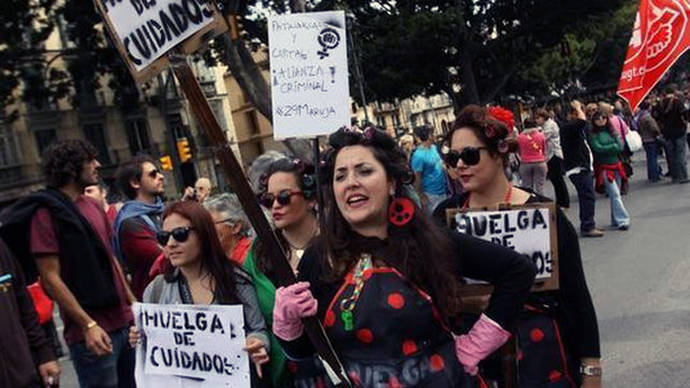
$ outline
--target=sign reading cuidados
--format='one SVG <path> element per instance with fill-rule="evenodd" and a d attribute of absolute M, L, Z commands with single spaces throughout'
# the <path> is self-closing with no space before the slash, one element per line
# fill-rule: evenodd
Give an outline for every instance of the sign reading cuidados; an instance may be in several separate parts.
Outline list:
<path fill-rule="evenodd" d="M 140 331 L 142 338 L 136 349 L 136 359 L 135 376 L 138 386 L 145 387 L 224 387 L 241 388 L 250 386 L 248 354 L 243 350 L 245 344 L 243 307 L 239 305 L 167 305 L 135 303 L 133 307 L 137 327 Z"/>
<path fill-rule="evenodd" d="M 131 73 L 137 82 L 144 82 L 162 71 L 168 64 L 165 55 L 168 51 L 177 46 L 181 53 L 190 54 L 196 51 L 201 45 L 215 36 L 227 30 L 227 26 L 209 0 L 96 0 L 96 6 L 102 15 L 108 30 L 123 58 L 125 58 Z"/>
<path fill-rule="evenodd" d="M 527 256 L 535 266 L 537 272 L 533 291 L 547 291 L 559 289 L 558 270 L 558 244 L 556 210 L 554 203 L 536 203 L 519 206 L 502 206 L 495 210 L 481 209 L 448 209 L 446 213 L 448 226 L 457 232 L 473 236 L 493 243 L 498 244 Z M 466 279 L 469 285 L 465 287 L 469 294 L 481 294 L 487 292 L 483 283 L 470 279 Z"/>

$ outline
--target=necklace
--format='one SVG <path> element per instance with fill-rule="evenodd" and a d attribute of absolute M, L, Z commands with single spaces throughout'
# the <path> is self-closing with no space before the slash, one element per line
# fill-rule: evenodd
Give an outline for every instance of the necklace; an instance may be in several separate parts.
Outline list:
<path fill-rule="evenodd" d="M 354 328 L 354 317 L 353 312 L 364 285 L 365 281 L 364 282 L 363 272 L 368 269 L 372 268 L 372 259 L 371 254 L 363 253 L 360 258 L 355 269 L 354 279 L 355 285 L 352 295 L 349 298 L 341 300 L 340 306 L 341 312 L 341 320 L 345 331 L 352 331 Z"/>
<path fill-rule="evenodd" d="M 510 203 L 512 196 L 513 188 L 512 184 L 508 184 L 508 187 L 506 193 L 504 197 L 503 203 L 510 204 Z M 463 205 L 462 210 L 464 210 L 468 209 L 471 197 L 471 193 L 469 193 L 467 198 Z"/>
<path fill-rule="evenodd" d="M 318 227 L 316 221 L 314 222 L 314 226 L 312 229 L 311 235 L 310 237 L 304 245 L 300 247 L 293 244 L 290 241 L 285 235 L 283 231 L 283 235 L 290 248 L 295 251 L 301 251 L 303 252 L 305 248 L 309 245 L 316 235 L 318 231 Z"/>

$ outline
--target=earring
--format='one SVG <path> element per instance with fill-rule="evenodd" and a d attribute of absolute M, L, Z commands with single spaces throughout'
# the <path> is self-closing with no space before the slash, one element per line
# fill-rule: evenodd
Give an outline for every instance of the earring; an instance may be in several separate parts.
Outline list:
<path fill-rule="evenodd" d="M 388 210 L 389 221 L 394 225 L 400 227 L 404 226 L 413 218 L 415 210 L 414 204 L 409 198 L 403 197 L 399 197 L 393 199 L 390 204 Z"/>

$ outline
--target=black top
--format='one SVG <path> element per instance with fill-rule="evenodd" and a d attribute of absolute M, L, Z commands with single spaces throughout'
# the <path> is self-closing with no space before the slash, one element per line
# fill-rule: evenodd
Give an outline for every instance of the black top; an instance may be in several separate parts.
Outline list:
<path fill-rule="evenodd" d="M 536 273 L 535 268 L 526 257 L 503 247 L 469 236 L 449 231 L 457 256 L 457 273 L 459 278 L 466 277 L 487 281 L 495 287 L 485 314 L 503 327 L 510 327 L 520 311 L 531 286 Z M 311 291 L 318 302 L 318 318 L 323 321 L 329 304 L 343 283 L 343 279 L 328 280 L 323 272 L 318 249 L 319 244 L 314 244 L 305 251 L 298 268 L 300 281 L 310 281 Z M 305 357 L 313 353 L 313 349 L 305 335 L 294 341 L 281 341 L 287 354 L 295 358 Z M 375 252 L 385 250 L 386 241 L 375 238 L 359 237 L 358 246 L 371 253 L 377 258 L 382 256 Z"/>
<path fill-rule="evenodd" d="M 683 103 L 676 97 L 667 97 L 662 101 L 661 108 L 661 115 L 662 119 L 661 122 L 662 126 L 661 130 L 665 138 L 670 139 L 676 139 L 682 137 L 686 132 L 686 125 L 683 117 L 684 111 L 683 113 L 684 108 Z"/>
<path fill-rule="evenodd" d="M 55 359 L 51 342 L 46 338 L 43 330 L 39 324 L 38 317 L 30 295 L 26 288 L 23 272 L 2 239 L 0 239 L 0 280 L 0 348 L 3 352 L 0 356 L 0 387 L 42 387 L 41 380 L 37 372 L 36 366 Z"/>
<path fill-rule="evenodd" d="M 33 193 L 19 200 L 5 213 L 0 221 L 0 236 L 6 241 L 11 241 L 11 250 L 21 265 L 28 280 L 33 282 L 38 273 L 34 258 L 30 251 L 30 226 L 35 211 L 39 208 L 46 208 L 50 213 L 55 226 L 60 249 L 59 256 L 61 268 L 60 276 L 82 307 L 95 310 L 118 305 L 120 301 L 115 287 L 110 259 L 110 252 L 89 222 L 70 199 L 58 189 L 48 188 Z"/>
<path fill-rule="evenodd" d="M 558 291 L 535 294 L 531 295 L 530 299 L 548 297 L 553 298 L 557 303 L 559 320 L 563 329 L 563 337 L 568 347 L 577 359 L 585 357 L 600 358 L 600 347 L 598 326 L 596 314 L 584 274 L 577 232 L 562 211 L 558 208 L 557 215 L 559 266 L 559 281 L 560 287 Z M 467 198 L 466 194 L 451 197 L 439 204 L 433 214 L 434 219 L 441 225 L 446 225 L 446 209 L 462 207 Z M 532 193 L 527 203 L 544 202 L 553 202 L 549 199 Z"/>
<path fill-rule="evenodd" d="M 588 170 L 591 168 L 591 158 L 590 151 L 587 144 L 588 121 L 577 119 L 568 122 L 564 125 L 560 127 L 560 132 L 561 144 L 564 157 L 563 163 L 565 171 L 578 167 L 584 168 Z"/>

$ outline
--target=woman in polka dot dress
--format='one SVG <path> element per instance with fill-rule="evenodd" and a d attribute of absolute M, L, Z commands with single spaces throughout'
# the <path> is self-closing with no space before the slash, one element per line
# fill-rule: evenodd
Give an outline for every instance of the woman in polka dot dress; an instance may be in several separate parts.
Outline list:
<path fill-rule="evenodd" d="M 601 387 L 601 379 L 599 335 L 596 315 L 583 270 L 577 233 L 565 215 L 559 210 L 557 216 L 560 290 L 531 294 L 519 318 L 516 331 L 519 350 L 517 355 L 520 387 L 567 388 L 581 387 L 596 388 Z M 449 134 L 451 153 L 457 155 L 454 159 L 447 156 L 446 161 L 456 169 L 466 191 L 463 195 L 454 196 L 441 203 L 434 212 L 434 217 L 443 225 L 447 208 L 493 208 L 502 202 L 517 205 L 528 203 L 552 201 L 546 198 L 512 186 L 503 173 L 508 154 L 515 149 L 510 143 L 510 131 L 506 124 L 492 116 L 492 112 L 478 106 L 468 106 L 460 112 Z"/>
<path fill-rule="evenodd" d="M 405 195 L 404 185 L 409 184 L 411 175 L 404 154 L 390 137 L 370 127 L 363 133 L 341 129 L 329 138 L 332 149 L 328 155 L 325 169 L 326 227 L 319 242 L 306 251 L 299 266 L 299 283 L 277 290 L 272 330 L 280 340 L 289 358 L 303 360 L 315 352 L 304 333 L 301 318 L 316 315 L 320 318 L 334 347 L 344 364 L 355 387 L 485 387 L 477 374 L 478 362 L 502 345 L 510 336 L 506 330 L 517 315 L 534 279 L 535 269 L 526 258 L 504 248 L 439 228 Z M 467 333 L 452 333 L 448 322 L 460 312 L 460 276 L 487 280 L 495 286 L 487 311 Z M 300 380 L 300 386 L 324 387 L 327 379 L 315 378 L 308 381 Z M 296 364 L 292 364 L 292 371 L 299 375 Z"/>

